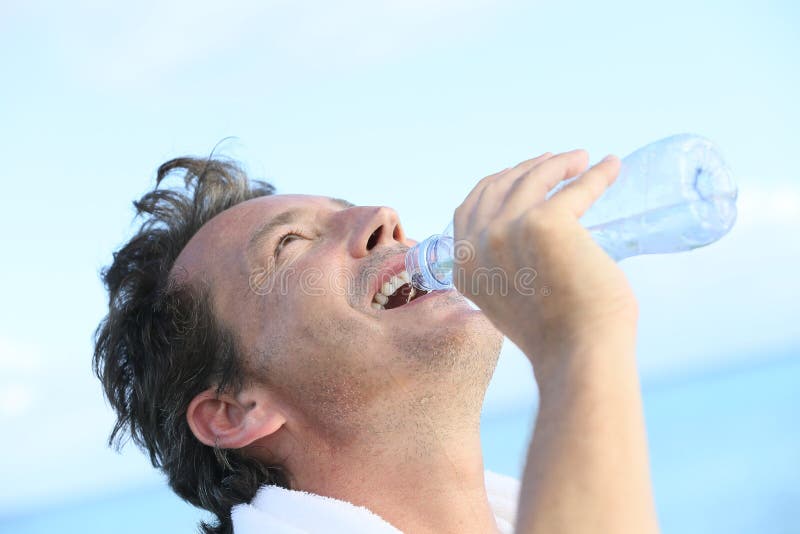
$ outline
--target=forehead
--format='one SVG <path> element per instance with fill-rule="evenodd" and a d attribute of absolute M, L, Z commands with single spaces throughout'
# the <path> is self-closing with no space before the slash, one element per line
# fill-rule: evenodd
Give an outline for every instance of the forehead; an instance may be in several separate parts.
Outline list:
<path fill-rule="evenodd" d="M 346 201 L 328 197 L 305 195 L 272 195 L 249 200 L 236 205 L 222 212 L 203 225 L 183 249 L 176 260 L 173 270 L 180 269 L 191 278 L 193 274 L 202 271 L 212 274 L 219 268 L 231 268 L 230 262 L 234 257 L 241 258 L 251 240 L 258 238 L 258 234 L 268 232 L 273 227 L 271 223 L 284 221 L 290 213 L 313 213 L 321 211 L 339 210 L 353 205 Z"/>

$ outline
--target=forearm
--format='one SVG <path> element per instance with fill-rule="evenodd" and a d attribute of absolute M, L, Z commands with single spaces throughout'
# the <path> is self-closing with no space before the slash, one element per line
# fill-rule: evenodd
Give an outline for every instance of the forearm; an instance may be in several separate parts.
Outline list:
<path fill-rule="evenodd" d="M 547 364 L 534 364 L 540 389 L 540 405 L 533 437 L 528 454 L 519 506 L 517 533 L 653 533 L 658 531 L 651 486 L 643 412 L 635 356 L 635 334 L 621 332 L 597 342 L 570 349 L 558 348 L 563 354 L 547 354 Z"/>
<path fill-rule="evenodd" d="M 578 150 L 554 156 L 548 153 L 486 178 L 477 185 L 454 214 L 456 271 L 453 278 L 457 288 L 477 304 L 499 330 L 521 347 L 533 363 L 540 390 L 540 407 L 525 473 L 518 512 L 518 533 L 654 533 L 657 527 L 650 484 L 645 433 L 635 358 L 637 304 L 631 288 L 621 268 L 600 248 L 580 222 L 580 218 L 614 181 L 621 167 L 618 158 L 608 157 L 587 170 L 588 153 Z M 486 269 L 518 274 L 535 266 L 536 281 L 542 291 L 500 293 L 471 283 Z M 578 178 L 548 197 L 557 183 L 580 174 Z"/>

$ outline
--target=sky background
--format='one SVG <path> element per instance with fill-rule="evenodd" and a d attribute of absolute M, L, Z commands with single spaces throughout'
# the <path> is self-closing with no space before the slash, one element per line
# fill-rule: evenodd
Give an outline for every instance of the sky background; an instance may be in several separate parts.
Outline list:
<path fill-rule="evenodd" d="M 97 273 L 133 230 L 131 201 L 151 189 L 158 164 L 177 155 L 208 155 L 213 149 L 241 160 L 254 176 L 272 181 L 280 192 L 332 195 L 358 204 L 394 206 L 408 234 L 421 239 L 444 228 L 458 204 L 480 178 L 541 153 L 585 147 L 596 161 L 611 152 L 622 156 L 647 143 L 681 131 L 702 134 L 719 144 L 740 184 L 739 219 L 731 233 L 714 246 L 679 255 L 635 258 L 622 262 L 640 301 L 641 311 L 638 358 L 645 388 L 715 370 L 756 365 L 780 355 L 800 356 L 800 276 L 800 185 L 797 159 L 800 116 L 800 7 L 791 1 L 706 2 L 446 0 L 304 2 L 272 1 L 107 3 L 96 0 L 57 2 L 0 1 L 0 180 L 3 204 L 0 214 L 2 306 L 0 316 L 0 474 L 16 483 L 0 485 L 0 515 L 67 499 L 151 484 L 159 478 L 132 447 L 120 456 L 104 447 L 113 419 L 90 368 L 92 333 L 107 308 Z M 487 398 L 486 413 L 502 413 L 531 403 L 536 391 L 526 358 L 508 343 Z"/>

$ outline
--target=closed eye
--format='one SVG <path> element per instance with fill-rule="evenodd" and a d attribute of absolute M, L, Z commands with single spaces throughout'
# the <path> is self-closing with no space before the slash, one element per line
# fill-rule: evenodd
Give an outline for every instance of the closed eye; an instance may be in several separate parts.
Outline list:
<path fill-rule="evenodd" d="M 303 239 L 305 237 L 294 231 L 290 231 L 283 235 L 277 242 L 274 254 L 276 258 L 280 255 L 283 250 L 293 242 L 300 240 L 298 239 Z"/>

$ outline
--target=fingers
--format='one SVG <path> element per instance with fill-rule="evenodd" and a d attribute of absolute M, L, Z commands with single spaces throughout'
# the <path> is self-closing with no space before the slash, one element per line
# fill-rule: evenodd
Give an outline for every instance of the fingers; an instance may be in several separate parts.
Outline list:
<path fill-rule="evenodd" d="M 473 189 L 458 209 L 455 216 L 457 223 L 466 217 L 473 218 L 477 207 L 481 213 L 486 214 L 491 213 L 497 209 L 504 196 L 505 188 L 501 186 L 504 182 L 512 182 L 529 171 L 540 163 L 553 156 L 547 152 L 541 155 L 521 163 L 516 166 L 483 178 Z"/>
<path fill-rule="evenodd" d="M 514 179 L 526 173 L 542 161 L 552 156 L 551 152 L 545 152 L 539 156 L 522 162 L 513 167 L 488 176 L 479 181 L 468 196 L 467 199 L 471 197 L 478 198 L 486 187 L 500 180 L 511 178 Z"/>
<path fill-rule="evenodd" d="M 575 215 L 579 219 L 589 208 L 605 191 L 615 180 L 620 171 L 621 163 L 616 156 L 607 156 L 606 158 L 592 167 L 579 178 L 566 186 L 551 197 L 548 202 L 554 208 L 564 209 Z"/>
<path fill-rule="evenodd" d="M 517 165 L 513 168 L 513 172 L 507 174 L 509 175 L 507 176 L 515 178 L 525 174 L 542 162 L 552 157 L 554 155 L 550 152 L 545 152 L 539 156 L 523 162 Z"/>
<path fill-rule="evenodd" d="M 504 213 L 512 217 L 519 215 L 531 207 L 543 201 L 549 191 L 564 180 L 575 176 L 585 170 L 588 165 L 588 153 L 584 150 L 578 149 L 551 157 L 515 181 L 506 194 L 505 198 Z"/>
<path fill-rule="evenodd" d="M 557 155 L 546 153 L 520 164 L 515 167 L 485 178 L 479 183 L 456 211 L 454 224 L 462 231 L 474 225 L 480 227 L 499 218 L 509 220 L 517 218 L 531 208 L 545 201 L 549 192 L 563 181 L 578 175 L 586 169 L 589 157 L 587 151 L 579 149 Z M 573 181 L 567 184 L 546 201 L 548 205 L 568 211 L 578 218 L 597 200 L 614 180 L 619 172 L 620 162 L 616 157 L 610 156 Z"/>
<path fill-rule="evenodd" d="M 492 181 L 487 183 L 480 193 L 475 204 L 471 217 L 480 220 L 484 217 L 491 217 L 495 216 L 498 210 L 508 196 L 507 192 L 509 188 L 524 176 L 543 163 L 553 157 L 551 153 L 545 153 L 538 157 L 527 161 L 515 167 L 511 172 L 496 176 Z"/>

